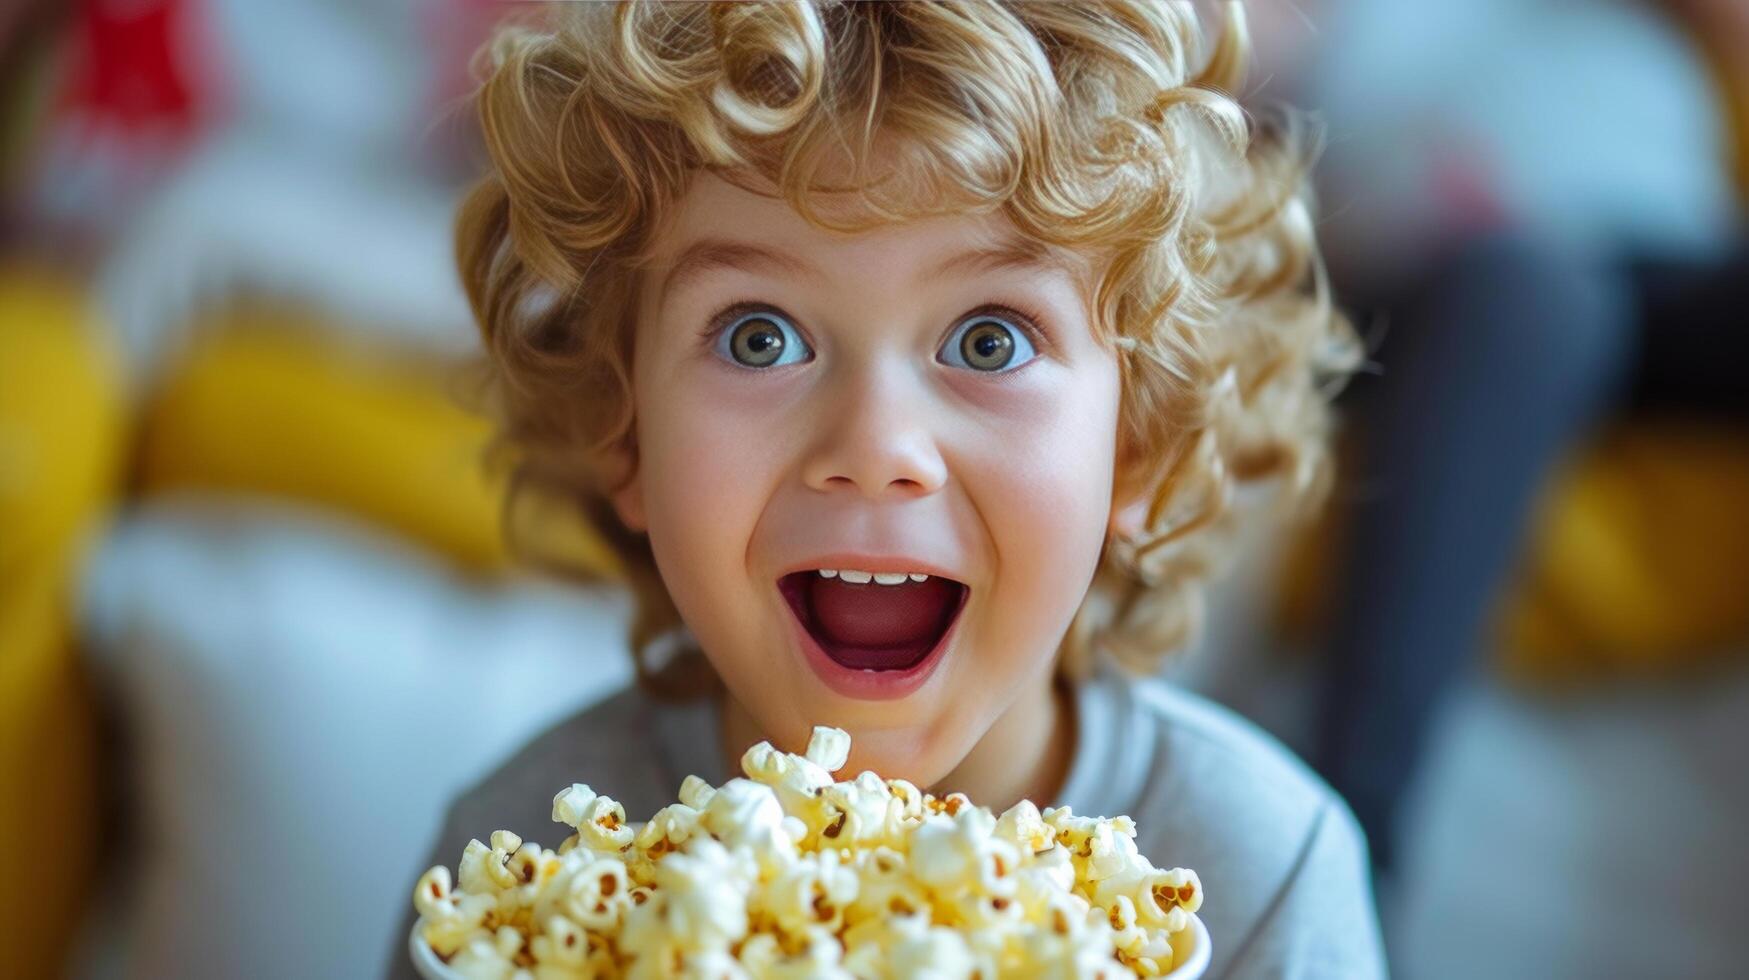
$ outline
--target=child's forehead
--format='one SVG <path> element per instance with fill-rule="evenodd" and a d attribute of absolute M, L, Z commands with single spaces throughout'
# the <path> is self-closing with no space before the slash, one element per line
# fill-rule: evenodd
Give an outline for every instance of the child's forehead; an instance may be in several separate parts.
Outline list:
<path fill-rule="evenodd" d="M 880 224 L 853 232 L 823 228 L 809 221 L 780 195 L 755 192 L 705 171 L 696 177 L 646 249 L 646 264 L 659 295 L 673 290 L 697 274 L 725 265 L 762 264 L 793 273 L 817 272 L 824 263 L 851 270 L 871 261 L 890 266 L 891 260 L 923 270 L 962 271 L 1033 266 L 1042 271 L 1064 272 L 1080 280 L 1088 273 L 1085 256 L 1026 235 L 1000 210 L 951 213 Z M 828 194 L 808 202 L 832 204 Z"/>

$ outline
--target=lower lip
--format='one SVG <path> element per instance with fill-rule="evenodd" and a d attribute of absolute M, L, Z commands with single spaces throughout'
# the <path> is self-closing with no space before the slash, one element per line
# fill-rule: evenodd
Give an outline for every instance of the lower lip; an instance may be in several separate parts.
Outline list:
<path fill-rule="evenodd" d="M 969 588 L 963 588 L 958 605 L 948 627 L 928 654 L 916 664 L 903 670 L 867 671 L 845 667 L 832 659 L 820 646 L 780 593 L 779 599 L 805 660 L 825 685 L 841 696 L 865 700 L 896 700 L 907 696 L 923 686 L 944 659 L 945 652 L 955 637 L 969 597 Z"/>

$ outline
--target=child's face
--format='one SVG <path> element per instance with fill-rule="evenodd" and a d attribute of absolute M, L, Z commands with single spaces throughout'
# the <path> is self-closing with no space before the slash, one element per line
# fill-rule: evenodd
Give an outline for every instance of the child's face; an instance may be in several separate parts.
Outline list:
<path fill-rule="evenodd" d="M 814 724 L 831 723 L 853 735 L 852 773 L 866 767 L 929 785 L 948 773 L 1009 708 L 1049 684 L 1057 645 L 1086 592 L 1110 523 L 1120 379 L 1115 354 L 1094 339 L 1080 276 L 1049 264 L 981 265 L 953 258 L 1007 239 L 1013 225 L 998 216 L 937 218 L 850 236 L 815 229 L 785 204 L 701 174 L 652 248 L 655 261 L 642 285 L 633 370 L 639 470 L 614 503 L 627 525 L 647 532 L 660 573 L 687 624 L 733 695 L 769 739 L 799 751 Z M 818 575 L 819 568 L 931 573 L 926 582 L 852 584 Z M 727 243 L 748 244 L 788 258 L 767 261 Z M 699 242 L 724 247 L 682 259 Z M 1026 316 L 1036 316 L 1044 337 L 1027 333 Z"/>

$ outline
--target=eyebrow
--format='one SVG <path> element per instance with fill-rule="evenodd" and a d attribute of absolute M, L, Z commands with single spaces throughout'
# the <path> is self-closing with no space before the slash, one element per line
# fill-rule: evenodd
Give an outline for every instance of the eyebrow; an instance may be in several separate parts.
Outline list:
<path fill-rule="evenodd" d="M 657 295 L 659 300 L 676 290 L 709 273 L 721 269 L 736 269 L 749 272 L 764 269 L 777 269 L 805 277 L 819 278 L 820 272 L 804 260 L 784 252 L 753 243 L 716 238 L 705 238 L 694 242 L 681 251 L 665 274 Z"/>
<path fill-rule="evenodd" d="M 1070 271 L 1067 263 L 1047 246 L 1026 238 L 1007 238 L 989 247 L 963 252 L 948 259 L 933 268 L 923 277 L 925 282 L 952 275 L 964 276 L 977 272 L 987 272 L 1011 268 L 1053 269 Z"/>

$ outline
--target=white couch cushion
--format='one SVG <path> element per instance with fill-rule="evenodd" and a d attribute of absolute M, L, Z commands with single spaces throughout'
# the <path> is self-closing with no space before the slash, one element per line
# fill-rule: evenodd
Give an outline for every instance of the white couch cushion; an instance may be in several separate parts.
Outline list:
<path fill-rule="evenodd" d="M 630 603 L 619 590 L 536 583 L 491 584 L 462 580 L 413 549 L 356 527 L 279 507 L 186 499 L 152 506 L 116 526 L 98 547 L 84 576 L 82 619 L 96 676 L 120 709 L 126 745 L 124 811 L 132 858 L 105 884 L 103 905 L 93 918 L 83 972 L 125 976 L 326 977 L 371 975 L 379 968 L 449 799 L 549 723 L 630 680 L 625 625 Z"/>

